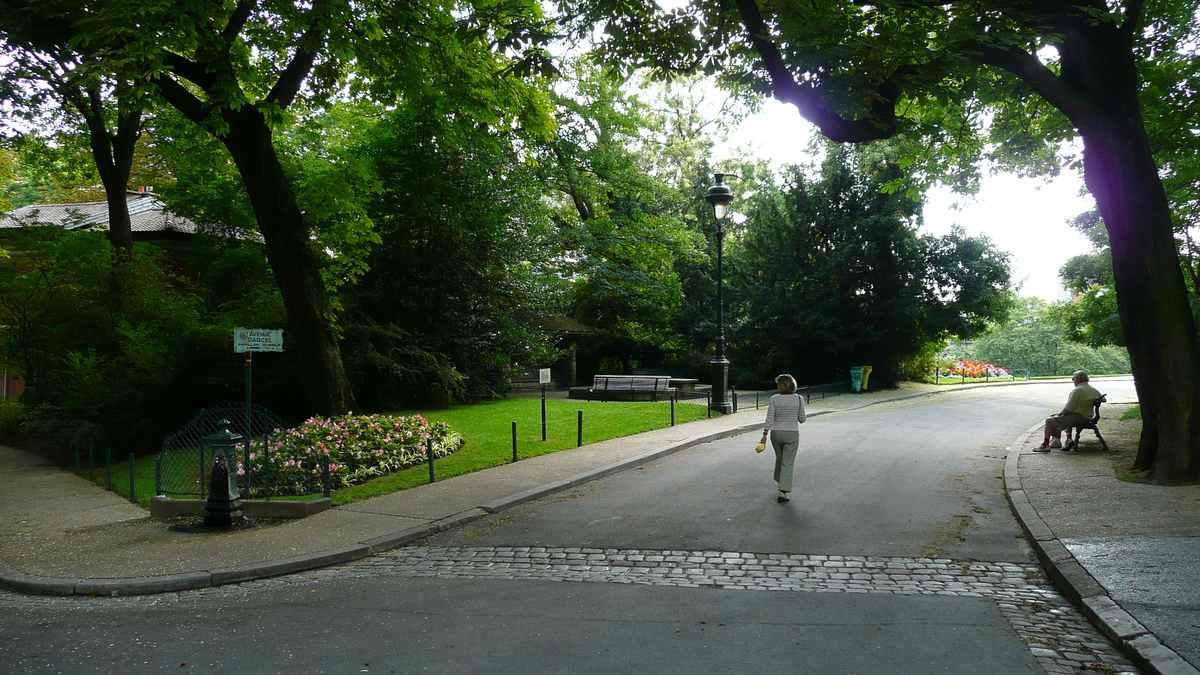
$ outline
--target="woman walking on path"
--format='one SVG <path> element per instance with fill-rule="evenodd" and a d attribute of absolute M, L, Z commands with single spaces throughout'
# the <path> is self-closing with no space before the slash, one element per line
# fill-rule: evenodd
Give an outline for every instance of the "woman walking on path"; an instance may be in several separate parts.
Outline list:
<path fill-rule="evenodd" d="M 778 485 L 777 501 L 781 503 L 789 501 L 792 488 L 793 467 L 798 448 L 799 436 L 799 424 L 806 422 L 806 415 L 803 397 L 796 394 L 797 386 L 795 379 L 790 374 L 783 374 L 776 378 L 779 393 L 770 398 L 761 442 L 765 443 L 769 435 L 776 458 L 773 476 Z"/>

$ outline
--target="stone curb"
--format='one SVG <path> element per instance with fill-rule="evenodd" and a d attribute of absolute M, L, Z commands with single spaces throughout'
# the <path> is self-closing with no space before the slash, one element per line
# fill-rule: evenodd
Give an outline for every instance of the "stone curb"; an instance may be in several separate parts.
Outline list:
<path fill-rule="evenodd" d="M 1018 438 L 1006 456 L 1003 471 L 1005 491 L 1013 512 L 1041 562 L 1060 591 L 1141 670 L 1156 675 L 1200 675 L 1198 670 L 1161 642 L 1108 595 L 1107 591 L 1075 558 L 1049 528 L 1029 501 L 1021 483 L 1018 466 L 1021 451 L 1044 427 L 1040 422 Z"/>
<path fill-rule="evenodd" d="M 203 571 L 169 575 L 93 580 L 33 576 L 20 572 L 0 562 L 0 588 L 31 595 L 84 596 L 144 595 L 193 590 L 310 570 L 359 559 L 399 547 L 433 534 L 463 525 L 491 514 L 656 460 L 697 445 L 761 429 L 761 422 L 756 422 L 698 435 L 575 476 L 531 489 L 425 524 L 413 526 L 341 548 L 211 572 Z M 928 392 L 868 403 L 839 411 L 815 411 L 810 417 L 858 409 L 881 403 L 917 397 L 936 392 Z"/>
<path fill-rule="evenodd" d="M 405 545 L 435 533 L 465 524 L 494 513 L 653 461 L 694 446 L 760 429 L 762 422 L 756 422 L 698 435 L 572 477 L 520 492 L 429 523 L 410 527 L 341 548 L 272 561 L 267 561 L 215 572 L 198 572 L 135 578 L 85 580 L 33 576 L 16 571 L 0 562 L 0 587 L 25 594 L 46 595 L 124 595 L 152 594 L 192 590 L 310 570 L 363 558 Z M 846 412 L 881 404 L 971 388 L 1020 384 L 1024 382 L 970 384 L 868 402 L 841 410 L 814 411 L 809 417 Z M 1181 675 L 1188 671 L 1164 671 Z"/>

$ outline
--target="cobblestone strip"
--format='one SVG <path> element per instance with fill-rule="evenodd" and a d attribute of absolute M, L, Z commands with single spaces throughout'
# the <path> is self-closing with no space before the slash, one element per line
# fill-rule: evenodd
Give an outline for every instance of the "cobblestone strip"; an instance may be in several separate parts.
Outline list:
<path fill-rule="evenodd" d="M 540 547 L 407 547 L 345 565 L 305 573 L 158 596 L 98 598 L 28 596 L 0 591 L 0 607 L 31 606 L 68 606 L 92 603 L 109 603 L 138 606 L 181 602 L 189 598 L 241 596 L 278 588 L 344 579 L 386 576 L 617 583 L 754 591 L 873 593 L 978 597 L 994 599 L 1000 610 L 1049 675 L 1096 673 L 1136 674 L 1138 670 L 1047 581 L 1040 567 L 1032 564 L 997 563 L 946 559 L 773 554 L 712 551 L 674 551 Z"/>
<path fill-rule="evenodd" d="M 873 593 L 983 597 L 993 599 L 1046 672 L 1053 675 L 1084 673 L 1138 673 L 1137 669 L 1049 583 L 1039 566 L 944 559 L 772 554 L 707 551 L 654 551 L 611 549 L 531 547 L 491 547 L 449 548 L 407 547 L 340 568 L 341 575 L 391 574 L 412 577 L 536 580 L 641 584 L 754 591 Z"/>

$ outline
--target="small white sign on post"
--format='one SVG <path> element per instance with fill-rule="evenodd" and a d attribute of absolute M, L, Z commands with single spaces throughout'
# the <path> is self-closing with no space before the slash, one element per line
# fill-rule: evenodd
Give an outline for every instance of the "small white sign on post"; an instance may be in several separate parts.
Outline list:
<path fill-rule="evenodd" d="M 551 369 L 547 368 L 539 369 L 539 384 L 547 384 L 551 382 Z"/>
<path fill-rule="evenodd" d="M 238 327 L 234 329 L 234 351 L 238 353 L 247 352 L 283 352 L 283 329 L 251 329 Z"/>

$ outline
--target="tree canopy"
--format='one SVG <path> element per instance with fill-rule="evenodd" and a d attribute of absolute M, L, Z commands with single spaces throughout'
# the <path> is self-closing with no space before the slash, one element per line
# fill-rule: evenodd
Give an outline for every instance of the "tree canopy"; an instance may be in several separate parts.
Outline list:
<path fill-rule="evenodd" d="M 1191 2 L 1056 0 L 1048 2 L 966 0 L 932 4 L 920 0 L 764 3 L 753 0 L 718 3 L 699 0 L 679 10 L 657 11 L 646 6 L 598 0 L 586 4 L 596 20 L 608 15 L 603 51 L 633 64 L 649 64 L 663 71 L 717 71 L 730 86 L 795 104 L 803 117 L 836 142 L 860 142 L 906 137 L 925 179 L 948 174 L 959 176 L 982 155 L 1040 172 L 1058 170 L 1062 140 L 1082 139 L 1084 177 L 1109 233 L 1118 310 L 1144 412 L 1137 464 L 1165 482 L 1193 480 L 1200 472 L 1200 388 L 1200 348 L 1173 237 L 1171 213 L 1148 129 L 1178 138 L 1190 127 L 1184 123 L 1171 132 L 1161 123 L 1187 111 L 1196 73 L 1195 60 L 1183 42 L 1196 36 L 1196 16 Z M 1159 106 L 1150 126 L 1142 112 L 1144 99 L 1165 96 L 1173 104 Z"/>
<path fill-rule="evenodd" d="M 957 230 L 943 237 L 917 234 L 920 205 L 899 194 L 882 191 L 899 169 L 862 161 L 873 156 L 835 147 L 828 154 L 817 177 L 810 179 L 800 167 L 791 167 L 781 188 L 764 187 L 753 199 L 739 243 L 733 248 L 735 304 L 739 308 L 734 345 L 735 362 L 756 365 L 761 378 L 769 381 L 771 371 L 790 367 L 811 382 L 814 374 L 828 382 L 854 365 L 872 364 L 881 383 L 895 383 L 901 362 L 920 352 L 925 345 L 952 337 L 969 338 L 981 332 L 990 321 L 1002 320 L 1007 309 L 1008 261 L 985 239 L 970 238 Z"/>

